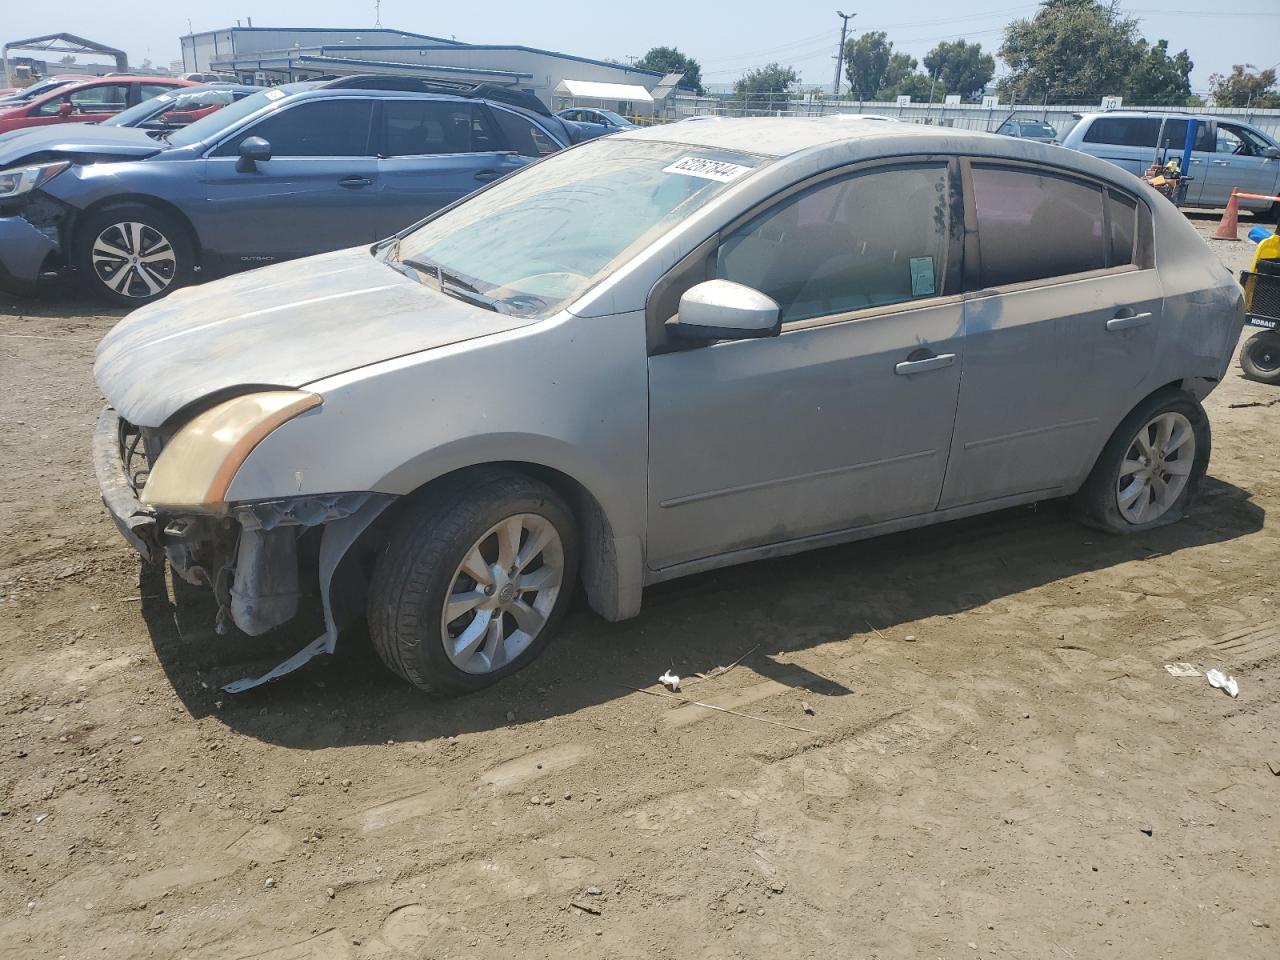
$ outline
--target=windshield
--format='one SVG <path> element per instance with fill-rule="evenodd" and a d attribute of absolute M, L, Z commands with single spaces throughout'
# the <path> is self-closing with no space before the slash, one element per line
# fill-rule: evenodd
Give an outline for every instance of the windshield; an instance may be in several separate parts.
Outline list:
<path fill-rule="evenodd" d="M 631 122 L 615 112 L 607 110 L 599 110 L 598 112 L 614 123 L 621 126 L 630 126 Z"/>
<path fill-rule="evenodd" d="M 285 96 L 283 91 L 276 89 L 268 89 L 259 93 L 255 93 L 212 113 L 169 135 L 168 141 L 171 146 L 180 147 L 197 143 L 217 134 L 272 102 Z"/>
<path fill-rule="evenodd" d="M 172 101 L 173 97 L 168 94 L 162 94 L 144 101 L 102 122 L 101 126 L 131 126 L 146 120 L 154 113 L 162 109 L 163 105 Z"/>
<path fill-rule="evenodd" d="M 17 93 L 8 96 L 3 99 L 8 102 L 17 102 L 30 100 L 54 89 L 72 82 L 72 79 L 64 78 L 48 78 L 33 85 Z"/>
<path fill-rule="evenodd" d="M 546 313 L 579 294 L 618 263 L 633 255 L 764 162 L 749 155 L 677 144 L 610 139 L 597 140 L 552 156 L 526 171 L 519 172 L 411 232 L 389 249 L 396 262 L 420 271 L 420 279 L 437 283 L 446 292 L 470 291 L 498 312 L 532 315 Z"/>

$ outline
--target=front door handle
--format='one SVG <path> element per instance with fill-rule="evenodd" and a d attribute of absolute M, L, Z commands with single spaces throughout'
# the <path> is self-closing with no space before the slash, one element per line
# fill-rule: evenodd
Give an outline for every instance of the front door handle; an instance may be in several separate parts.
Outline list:
<path fill-rule="evenodd" d="M 1111 331 L 1118 331 L 1144 325 L 1150 322 L 1154 315 L 1150 312 L 1144 312 L 1127 315 L 1117 315 L 1106 322 L 1106 330 Z"/>
<path fill-rule="evenodd" d="M 495 180 L 501 175 L 498 170 L 490 168 L 481 170 L 475 174 L 474 179 L 481 182 L 487 182 Z"/>
<path fill-rule="evenodd" d="M 1225 160 L 1212 160 L 1211 163 L 1212 165 L 1225 166 L 1230 166 L 1229 161 Z"/>
<path fill-rule="evenodd" d="M 951 366 L 956 358 L 956 354 L 932 354 L 914 359 L 909 359 L 896 364 L 894 370 L 896 375 L 909 375 L 926 372 Z M 917 354 L 927 353 L 927 351 L 916 350 L 909 357 L 917 357 Z"/>
<path fill-rule="evenodd" d="M 353 177 L 348 177 L 339 181 L 339 185 L 349 189 L 359 189 L 373 184 L 372 178 L 355 176 Z"/>

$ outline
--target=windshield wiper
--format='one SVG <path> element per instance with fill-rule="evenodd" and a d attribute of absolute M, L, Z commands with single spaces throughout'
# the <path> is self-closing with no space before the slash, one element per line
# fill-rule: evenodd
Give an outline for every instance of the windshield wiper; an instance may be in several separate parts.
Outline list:
<path fill-rule="evenodd" d="M 439 264 L 411 259 L 399 261 L 405 266 L 434 277 L 438 288 L 441 292 L 460 300 L 499 313 L 507 312 L 503 301 L 483 294 L 474 284 L 456 274 L 443 270 Z"/>

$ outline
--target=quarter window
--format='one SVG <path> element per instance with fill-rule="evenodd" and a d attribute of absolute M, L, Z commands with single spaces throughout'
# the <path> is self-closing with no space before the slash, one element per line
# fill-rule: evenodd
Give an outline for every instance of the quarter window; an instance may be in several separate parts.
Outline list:
<path fill-rule="evenodd" d="M 1124 146 L 1151 147 L 1155 145 L 1159 133 L 1160 119 L 1155 117 L 1102 117 L 1093 120 L 1083 137 L 1084 142 Z"/>
<path fill-rule="evenodd" d="M 383 102 L 384 144 L 382 154 L 388 157 L 489 152 L 498 149 L 495 136 L 484 116 L 469 103 L 437 100 L 390 99 Z"/>
<path fill-rule="evenodd" d="M 1111 252 L 1110 267 L 1135 263 L 1134 241 L 1137 234 L 1138 210 L 1137 201 L 1114 191 L 1109 191 L 1109 211 Z"/>
<path fill-rule="evenodd" d="M 948 168 L 942 164 L 874 171 L 820 184 L 791 197 L 746 223 L 720 244 L 715 276 L 748 285 L 772 297 L 780 306 L 784 322 L 916 300 L 941 294 L 947 272 L 949 245 Z"/>
<path fill-rule="evenodd" d="M 528 119 L 508 110 L 497 108 L 493 111 L 497 123 L 512 149 L 524 157 L 539 158 L 558 151 L 560 147 L 542 128 Z"/>
<path fill-rule="evenodd" d="M 214 156 L 237 156 L 241 142 L 248 137 L 259 137 L 271 144 L 272 157 L 370 156 L 368 145 L 372 101 L 344 98 L 335 100 L 304 102 L 273 113 L 248 129 L 240 132 L 218 147 Z"/>
<path fill-rule="evenodd" d="M 1056 175 L 1009 169 L 974 166 L 971 173 L 977 218 L 980 254 L 980 286 L 985 288 L 1103 269 L 1106 265 L 1108 243 L 1103 232 L 1103 195 L 1100 188 Z"/>

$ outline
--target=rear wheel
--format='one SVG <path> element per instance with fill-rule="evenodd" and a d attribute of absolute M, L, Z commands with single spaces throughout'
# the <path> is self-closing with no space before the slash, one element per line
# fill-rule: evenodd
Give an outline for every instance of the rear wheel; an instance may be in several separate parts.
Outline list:
<path fill-rule="evenodd" d="M 171 215 L 144 204 L 123 204 L 109 207 L 92 214 L 78 228 L 73 254 L 74 264 L 81 282 L 94 294 L 117 304 L 136 306 L 156 300 L 190 280 L 194 266 L 194 246 L 184 225 Z"/>
<path fill-rule="evenodd" d="M 450 695 L 480 689 L 524 667 L 538 656 L 558 627 L 577 575 L 578 534 L 573 515 L 562 499 L 546 485 L 519 474 L 493 473 L 417 505 L 394 534 L 376 564 L 371 585 L 368 616 L 371 639 L 383 662 L 400 676 L 431 694 Z"/>
<path fill-rule="evenodd" d="M 1273 385 L 1280 385 L 1280 334 L 1270 331 L 1263 331 L 1254 335 L 1247 340 L 1241 352 L 1241 365 L 1245 375 L 1249 379 Z"/>
<path fill-rule="evenodd" d="M 1168 391 L 1149 397 L 1130 413 L 1112 435 L 1081 490 L 1077 493 L 1074 504 L 1078 518 L 1091 526 L 1117 534 L 1136 533 L 1180 520 L 1207 468 L 1212 443 L 1208 421 L 1199 402 L 1184 393 Z"/>

